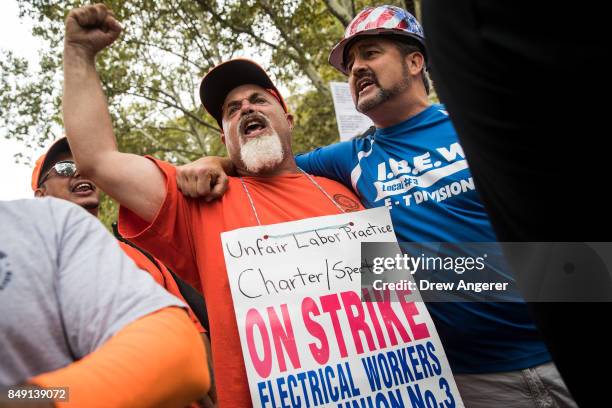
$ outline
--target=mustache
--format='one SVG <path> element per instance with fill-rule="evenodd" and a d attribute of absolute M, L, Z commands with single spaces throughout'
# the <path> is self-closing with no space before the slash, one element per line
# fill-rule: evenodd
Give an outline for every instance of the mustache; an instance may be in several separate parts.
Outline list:
<path fill-rule="evenodd" d="M 367 78 L 371 80 L 376 83 L 378 83 L 376 74 L 373 71 L 369 70 L 361 70 L 356 73 L 355 76 L 356 81 L 360 80 L 364 78 Z"/>
<path fill-rule="evenodd" d="M 353 83 L 355 88 L 357 88 L 357 84 L 362 80 L 364 79 L 368 79 L 374 83 L 377 87 L 380 87 L 376 74 L 373 71 L 369 70 L 361 70 L 356 73 L 355 72 L 355 77 Z"/>

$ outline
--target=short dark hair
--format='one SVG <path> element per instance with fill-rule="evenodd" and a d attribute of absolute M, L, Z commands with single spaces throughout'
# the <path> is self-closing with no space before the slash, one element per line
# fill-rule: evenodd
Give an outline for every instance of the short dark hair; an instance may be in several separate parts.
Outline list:
<path fill-rule="evenodd" d="M 395 37 L 390 38 L 393 42 L 403 58 L 408 55 L 414 52 L 420 52 L 425 58 L 425 53 L 421 45 L 414 40 L 408 38 L 399 40 L 396 35 Z M 421 71 L 421 78 L 427 94 L 429 95 L 430 91 L 430 81 L 428 75 L 426 71 L 426 66 L 425 63 Z"/>

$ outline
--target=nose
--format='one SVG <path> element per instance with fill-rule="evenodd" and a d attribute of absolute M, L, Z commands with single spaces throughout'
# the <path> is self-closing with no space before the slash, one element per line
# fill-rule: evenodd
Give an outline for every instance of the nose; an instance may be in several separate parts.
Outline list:
<path fill-rule="evenodd" d="M 358 75 L 359 73 L 364 71 L 367 70 L 367 67 L 364 60 L 358 56 L 355 56 L 353 63 L 349 72 L 349 75 L 352 76 Z"/>
<path fill-rule="evenodd" d="M 240 110 L 241 112 L 241 116 L 254 112 L 253 106 L 249 100 L 245 98 L 241 102 Z"/>

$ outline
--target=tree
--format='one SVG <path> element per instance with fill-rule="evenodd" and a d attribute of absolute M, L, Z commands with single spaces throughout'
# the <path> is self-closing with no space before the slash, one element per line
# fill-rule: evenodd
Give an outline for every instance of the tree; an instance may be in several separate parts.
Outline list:
<path fill-rule="evenodd" d="M 289 90 L 288 104 L 297 117 L 294 145 L 295 151 L 305 151 L 337 140 L 337 131 L 330 92 L 327 85 L 330 80 L 344 80 L 327 62 L 328 51 L 342 36 L 344 26 L 369 2 L 348 0 L 229 0 L 224 2 L 211 0 L 107 0 L 106 4 L 113 10 L 125 29 L 120 40 L 98 57 L 98 68 L 107 94 L 119 144 L 122 150 L 139 154 L 150 154 L 177 163 L 185 163 L 203 155 L 224 155 L 217 123 L 202 110 L 196 92 L 200 78 L 211 68 L 226 59 L 242 55 L 251 57 L 267 68 L 273 79 Z M 0 108 L 4 122 L 5 137 L 19 140 L 29 147 L 57 138 L 62 127 L 61 100 L 63 22 L 69 10 L 82 4 L 74 0 L 19 0 L 20 14 L 36 21 L 33 33 L 47 44 L 36 70 L 9 52 L 0 55 Z M 103 214 L 108 219 L 113 217 L 111 204 L 105 202 Z M 392 2 L 405 7 L 407 2 Z"/>

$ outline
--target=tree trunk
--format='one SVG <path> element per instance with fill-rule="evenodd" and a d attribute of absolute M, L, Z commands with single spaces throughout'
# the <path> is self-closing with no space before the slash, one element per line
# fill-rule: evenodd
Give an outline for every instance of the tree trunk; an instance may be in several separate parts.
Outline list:
<path fill-rule="evenodd" d="M 343 27 L 347 27 L 354 17 L 356 13 L 354 6 L 354 2 L 350 0 L 325 0 L 324 2 L 329 11 L 342 23 Z"/>

